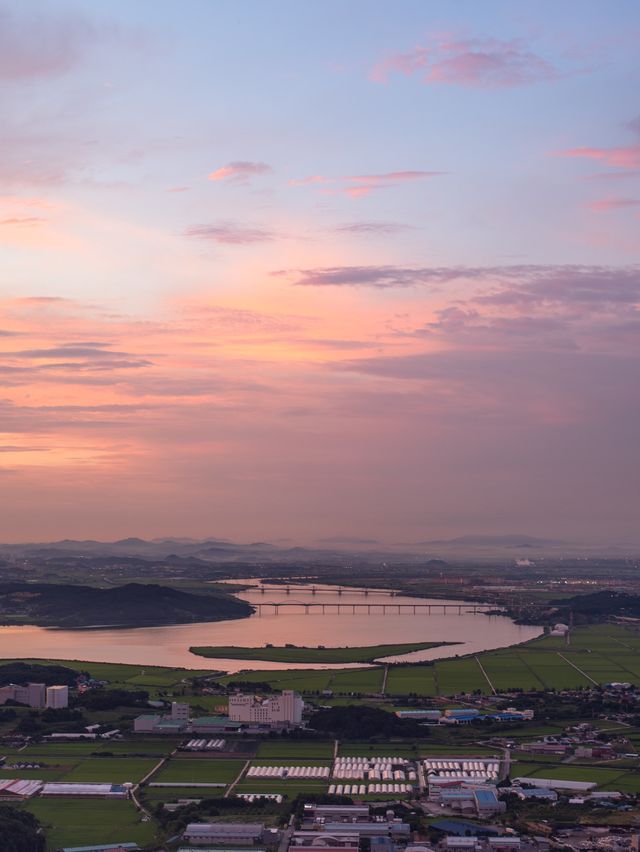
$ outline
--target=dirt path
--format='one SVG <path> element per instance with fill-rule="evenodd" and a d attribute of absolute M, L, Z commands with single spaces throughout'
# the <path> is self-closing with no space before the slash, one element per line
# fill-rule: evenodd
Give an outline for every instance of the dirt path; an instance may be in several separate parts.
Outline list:
<path fill-rule="evenodd" d="M 224 799 L 225 798 L 229 797 L 232 793 L 234 789 L 241 779 L 244 774 L 248 769 L 252 759 L 248 759 L 240 771 L 235 779 L 232 783 L 227 789 L 224 795 Z"/>

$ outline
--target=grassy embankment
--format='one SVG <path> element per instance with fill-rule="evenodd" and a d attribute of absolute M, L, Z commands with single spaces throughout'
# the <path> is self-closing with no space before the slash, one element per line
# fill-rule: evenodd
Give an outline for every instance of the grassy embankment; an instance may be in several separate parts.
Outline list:
<path fill-rule="evenodd" d="M 441 646 L 459 644 L 448 642 L 422 642 L 418 643 L 403 643 L 348 647 L 316 647 L 292 646 L 280 647 L 196 646 L 189 649 L 193 654 L 207 658 L 253 660 L 300 663 L 371 663 L 380 658 L 400 655 Z"/>

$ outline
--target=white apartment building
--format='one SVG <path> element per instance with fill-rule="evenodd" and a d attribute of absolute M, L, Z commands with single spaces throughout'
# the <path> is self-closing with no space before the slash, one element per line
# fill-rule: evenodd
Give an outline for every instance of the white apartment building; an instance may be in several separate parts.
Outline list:
<path fill-rule="evenodd" d="M 67 685 L 54 685 L 46 688 L 46 708 L 59 709 L 68 707 L 68 696 L 69 690 Z"/>
<path fill-rule="evenodd" d="M 10 684 L 0 688 L 0 704 L 4 704 L 9 700 L 15 701 L 33 708 L 43 708 L 45 705 L 45 684 L 35 683 L 30 683 L 25 686 L 20 685 Z"/>
<path fill-rule="evenodd" d="M 262 699 L 252 695 L 233 695 L 229 697 L 229 717 L 231 721 L 272 726 L 297 726 L 301 724 L 304 702 L 299 694 L 291 690 L 284 690 L 280 695 Z"/>

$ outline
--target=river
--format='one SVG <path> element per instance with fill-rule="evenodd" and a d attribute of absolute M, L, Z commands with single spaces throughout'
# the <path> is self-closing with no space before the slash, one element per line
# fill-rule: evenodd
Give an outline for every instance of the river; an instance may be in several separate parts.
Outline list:
<path fill-rule="evenodd" d="M 461 643 L 454 646 L 434 648 L 388 659 L 419 661 L 479 652 L 524 642 L 541 634 L 542 628 L 528 625 L 517 625 L 508 617 L 472 612 L 470 602 L 419 599 L 371 589 L 366 596 L 361 589 L 343 588 L 340 595 L 335 587 L 318 585 L 313 595 L 309 586 L 291 586 L 288 595 L 285 587 L 265 590 L 251 589 L 238 592 L 238 596 L 252 604 L 261 604 L 261 610 L 247 619 L 127 629 L 59 630 L 28 625 L 0 627 L 0 658 L 40 658 L 94 661 L 182 667 L 192 669 L 213 669 L 234 672 L 244 669 L 341 668 L 345 665 L 286 664 L 262 661 L 208 660 L 189 653 L 189 646 L 228 645 L 252 647 L 290 643 L 301 646 L 353 646 L 434 641 Z M 292 603 L 297 601 L 302 605 L 281 607 L 277 615 L 270 603 Z M 304 608 L 304 603 L 325 604 L 325 613 L 320 606 Z M 371 612 L 367 613 L 365 606 L 357 606 L 353 613 L 353 604 L 369 604 Z M 424 611 L 424 603 L 434 605 L 430 614 Z M 450 605 L 452 609 L 442 613 L 442 604 Z M 342 604 L 342 612 L 335 611 L 337 602 Z M 411 606 L 420 605 L 414 614 Z M 235 583 L 257 583 L 250 580 Z"/>

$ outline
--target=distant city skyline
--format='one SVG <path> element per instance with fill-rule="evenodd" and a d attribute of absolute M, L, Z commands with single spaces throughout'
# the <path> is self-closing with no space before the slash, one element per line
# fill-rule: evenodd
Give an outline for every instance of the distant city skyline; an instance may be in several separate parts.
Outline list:
<path fill-rule="evenodd" d="M 389 543 L 517 533 L 578 542 L 638 543 L 640 381 L 640 69 L 637 54 L 640 9 L 636 2 L 473 2 L 469 0 L 307 0 L 187 0 L 181 2 L 0 1 L 0 85 L 3 121 L 0 155 L 0 542 L 176 536 L 304 542 L 343 537 Z"/>

